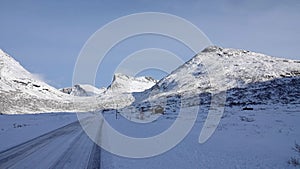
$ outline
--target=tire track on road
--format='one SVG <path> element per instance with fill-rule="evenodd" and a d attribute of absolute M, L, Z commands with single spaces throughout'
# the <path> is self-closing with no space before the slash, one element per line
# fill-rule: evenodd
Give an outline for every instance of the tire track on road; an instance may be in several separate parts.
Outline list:
<path fill-rule="evenodd" d="M 101 169 L 101 147 L 97 145 L 99 144 L 94 143 L 92 151 L 90 156 L 89 161 L 87 168 L 88 169 Z M 103 120 L 102 120 L 100 125 L 97 131 L 96 140 L 97 143 L 101 142 L 102 136 L 102 130 L 103 124 Z"/>
<path fill-rule="evenodd" d="M 0 152 L 0 168 L 7 168 L 9 165 L 10 167 L 9 162 L 13 164 L 29 155 L 33 153 L 44 146 L 45 146 L 54 139 L 70 132 L 77 129 L 79 125 L 78 121 L 72 123 L 52 131 L 35 138 L 16 146 L 10 148 L 4 151 Z"/>
<path fill-rule="evenodd" d="M 99 169 L 101 161 L 101 148 L 90 139 L 86 134 L 80 125 L 88 125 L 91 118 L 86 118 L 81 120 L 81 122 L 77 121 L 64 126 L 30 140 L 1 152 L 0 153 L 0 168 L 21 168 L 33 166 L 37 166 L 45 168 L 80 168 L 90 168 Z M 36 164 L 31 163 L 31 161 L 35 161 Z M 56 147 L 59 150 L 55 150 Z M 67 144 L 60 144 L 65 143 Z"/>

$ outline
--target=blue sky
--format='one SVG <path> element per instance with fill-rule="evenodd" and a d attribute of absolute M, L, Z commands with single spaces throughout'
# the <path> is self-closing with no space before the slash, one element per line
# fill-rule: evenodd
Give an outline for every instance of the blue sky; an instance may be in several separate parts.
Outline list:
<path fill-rule="evenodd" d="M 72 76 L 76 59 L 81 49 L 89 37 L 100 28 L 111 21 L 125 15 L 140 12 L 161 12 L 173 14 L 188 20 L 201 29 L 214 44 L 224 47 L 240 48 L 276 56 L 284 57 L 294 59 L 300 59 L 299 49 L 300 39 L 300 1 L 296 0 L 285 1 L 270 0 L 266 1 L 260 0 L 247 1 L 239 0 L 204 1 L 192 0 L 183 1 L 175 0 L 156 1 L 152 0 L 121 0 L 115 1 L 111 0 L 99 1 L 60 1 L 56 0 L 50 1 L 33 1 L 29 0 L 17 1 L 2 0 L 0 12 L 0 48 L 7 52 L 22 64 L 28 70 L 43 77 L 47 82 L 56 87 L 70 86 L 72 83 Z M 160 40 L 155 37 L 138 37 L 127 42 L 129 44 L 120 47 L 111 52 L 107 59 L 112 58 L 108 64 L 108 69 L 99 71 L 103 73 L 97 76 L 96 83 L 97 87 L 106 86 L 110 83 L 113 72 L 109 67 L 121 61 L 120 58 L 133 52 L 145 48 L 156 47 L 165 48 L 172 51 L 176 54 L 181 55 L 185 61 L 192 57 L 191 52 L 178 45 L 177 42 L 171 42 L 167 39 Z"/>

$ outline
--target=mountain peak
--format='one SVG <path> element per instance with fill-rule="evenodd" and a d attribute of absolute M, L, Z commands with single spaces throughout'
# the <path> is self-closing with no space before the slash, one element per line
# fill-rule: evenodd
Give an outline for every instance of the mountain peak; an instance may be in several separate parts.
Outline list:
<path fill-rule="evenodd" d="M 19 62 L 17 61 L 7 53 L 3 50 L 0 48 L 0 58 L 1 56 L 3 61 L 7 59 L 11 61 L 15 62 L 19 64 Z"/>
<path fill-rule="evenodd" d="M 113 78 L 113 80 L 111 84 L 108 88 L 107 92 L 112 92 L 112 91 L 117 93 L 130 92 L 138 92 L 146 90 L 153 86 L 157 81 L 155 80 L 151 77 L 144 77 L 146 76 L 138 77 L 134 77 L 126 75 L 120 73 L 116 73 Z"/>
<path fill-rule="evenodd" d="M 216 52 L 224 50 L 223 49 L 223 48 L 213 45 L 211 46 L 209 46 L 202 50 L 201 52 L 203 53 Z"/>
<path fill-rule="evenodd" d="M 120 73 L 115 73 L 113 77 L 113 82 L 120 79 L 128 79 L 131 78 L 127 75 Z"/>
<path fill-rule="evenodd" d="M 72 87 L 68 87 L 60 89 L 58 90 L 60 91 L 67 94 L 75 96 L 92 96 L 99 95 L 105 92 L 106 88 L 101 88 L 99 89 L 92 85 L 88 84 L 76 84 Z"/>
<path fill-rule="evenodd" d="M 61 92 L 56 92 L 55 88 L 47 84 L 26 70 L 21 64 L 8 54 L 1 50 L 0 53 L 0 86 L 0 90 L 7 91 L 23 91 L 29 95 L 40 96 L 43 98 L 47 98 L 49 95 L 49 98 L 56 98 L 61 96 Z M 52 94 L 47 94 L 50 93 Z"/>
<path fill-rule="evenodd" d="M 157 82 L 155 79 L 149 76 L 145 76 L 135 77 L 127 75 L 120 73 L 115 73 L 113 77 L 113 82 L 111 83 L 113 83 L 120 80 L 134 80 L 148 82 L 148 81 Z"/>
<path fill-rule="evenodd" d="M 161 80 L 156 87 L 159 87 L 160 91 L 169 92 L 178 92 L 182 91 L 195 90 L 203 92 L 220 91 L 236 87 L 241 87 L 249 83 L 262 82 L 285 77 L 300 76 L 300 61 L 273 57 L 262 54 L 240 49 L 223 48 L 216 46 L 210 46 L 205 49 L 183 65 L 177 69 L 171 74 Z"/>

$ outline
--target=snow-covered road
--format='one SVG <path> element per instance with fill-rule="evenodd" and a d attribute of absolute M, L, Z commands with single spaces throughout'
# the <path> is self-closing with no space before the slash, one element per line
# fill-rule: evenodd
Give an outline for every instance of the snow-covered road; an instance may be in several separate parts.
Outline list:
<path fill-rule="evenodd" d="M 92 142 L 82 129 L 80 123 L 77 121 L 52 131 L 33 139 L 4 151 L 0 152 L 0 169 L 12 168 L 17 169 L 22 168 L 74 168 L 72 169 L 81 168 L 91 168 L 95 169 L 100 168 L 101 154 L 101 148 Z M 84 119 L 87 124 L 90 119 Z"/>

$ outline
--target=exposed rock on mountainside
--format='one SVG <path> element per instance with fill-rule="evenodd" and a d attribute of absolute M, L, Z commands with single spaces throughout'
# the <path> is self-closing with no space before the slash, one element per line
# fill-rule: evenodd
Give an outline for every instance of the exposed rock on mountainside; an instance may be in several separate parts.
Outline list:
<path fill-rule="evenodd" d="M 90 111 L 98 109 L 113 108 L 123 108 L 127 106 L 134 106 L 138 110 L 144 108 L 150 109 L 151 106 L 169 105 L 168 109 L 176 109 L 176 105 L 181 102 L 183 106 L 189 106 L 198 105 L 201 103 L 210 103 L 211 95 L 226 92 L 226 105 L 240 105 L 257 104 L 280 103 L 284 104 L 289 103 L 297 104 L 300 103 L 298 94 L 300 90 L 299 80 L 300 72 L 300 61 L 277 58 L 253 52 L 243 50 L 223 48 L 212 46 L 205 49 L 190 60 L 175 70 L 170 74 L 158 82 L 150 77 L 132 77 L 118 73 L 114 77 L 111 85 L 107 88 L 98 89 L 90 85 L 84 85 L 80 84 L 70 88 L 64 88 L 59 91 L 36 78 L 11 57 L 2 51 L 0 51 L 0 113 L 24 113 L 70 111 Z"/>

